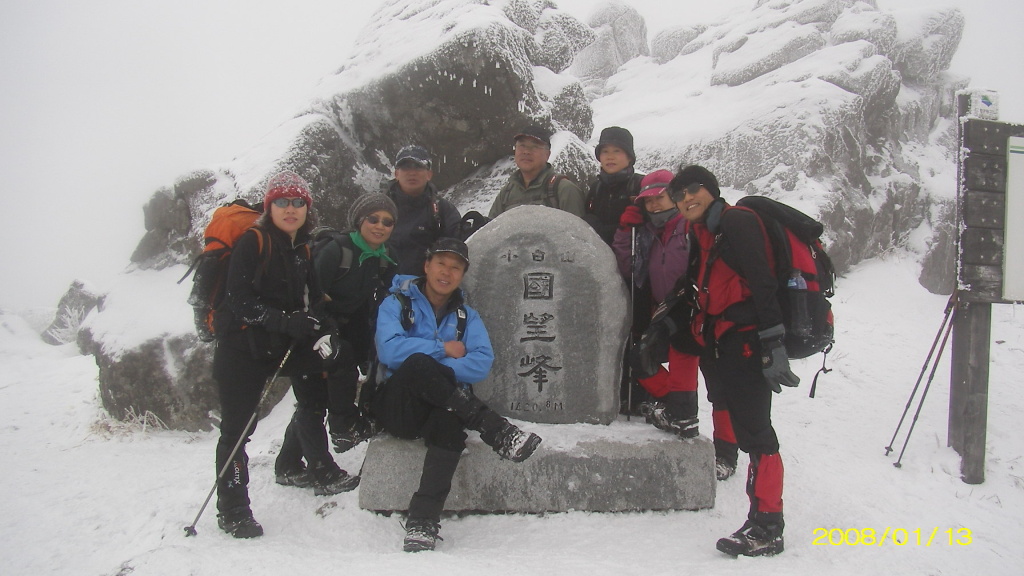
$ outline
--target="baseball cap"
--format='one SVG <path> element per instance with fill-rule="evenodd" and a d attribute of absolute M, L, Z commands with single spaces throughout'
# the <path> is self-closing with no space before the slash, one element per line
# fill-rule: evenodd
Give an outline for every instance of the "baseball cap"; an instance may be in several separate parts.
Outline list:
<path fill-rule="evenodd" d="M 467 270 L 470 264 L 467 244 L 455 238 L 447 237 L 442 237 L 433 243 L 427 251 L 426 255 L 427 259 L 436 254 L 441 253 L 454 253 L 465 261 Z"/>
<path fill-rule="evenodd" d="M 531 125 L 522 130 L 514 136 L 514 141 L 517 141 L 522 138 L 528 138 L 539 142 L 550 148 L 551 146 L 551 132 L 546 129 L 536 125 Z"/>
<path fill-rule="evenodd" d="M 653 172 L 644 177 L 641 182 L 640 192 L 636 197 L 636 201 L 639 202 L 648 197 L 656 196 L 664 192 L 675 175 L 668 170 L 661 169 Z"/>
<path fill-rule="evenodd" d="M 431 169 L 431 158 L 429 152 L 421 146 L 415 145 L 407 145 L 400 150 L 396 156 L 395 167 L 398 168 L 404 161 L 407 165 L 410 162 L 414 162 L 417 166 Z"/>

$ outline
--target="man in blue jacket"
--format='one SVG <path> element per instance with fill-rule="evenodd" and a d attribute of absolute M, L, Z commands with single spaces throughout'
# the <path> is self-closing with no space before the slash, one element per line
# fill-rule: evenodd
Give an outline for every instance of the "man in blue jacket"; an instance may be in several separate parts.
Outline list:
<path fill-rule="evenodd" d="M 375 341 L 386 379 L 372 399 L 370 409 L 388 433 L 400 438 L 423 438 L 427 447 L 420 483 L 409 504 L 404 551 L 434 550 L 441 515 L 467 437 L 465 429 L 480 431 L 481 439 L 503 458 L 521 463 L 534 453 L 542 439 L 535 434 L 524 432 L 493 411 L 473 395 L 471 385 L 484 379 L 490 371 L 494 356 L 487 331 L 478 313 L 465 305 L 460 284 L 469 265 L 468 247 L 455 238 L 441 238 L 428 249 L 422 277 L 395 276 L 392 293 L 380 306 Z"/>

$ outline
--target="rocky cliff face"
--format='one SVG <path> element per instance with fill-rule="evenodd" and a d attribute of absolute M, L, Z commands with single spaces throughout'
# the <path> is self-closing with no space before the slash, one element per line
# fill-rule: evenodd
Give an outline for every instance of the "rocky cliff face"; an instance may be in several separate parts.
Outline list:
<path fill-rule="evenodd" d="M 646 23 L 635 10 L 617 1 L 598 9 L 586 24 L 559 10 L 551 0 L 392 0 L 381 7 L 359 38 L 354 54 L 336 73 L 322 81 L 307 108 L 225 166 L 198 170 L 155 192 L 145 209 L 146 233 L 132 257 L 135 270 L 157 271 L 187 262 L 200 250 L 202 230 L 215 207 L 238 196 L 259 201 L 265 181 L 279 169 L 292 169 L 310 181 L 321 221 L 338 226 L 353 198 L 390 178 L 394 153 L 408 142 L 426 145 L 435 159 L 435 182 L 460 208 L 484 210 L 514 167 L 509 159 L 512 134 L 530 122 L 554 128 L 552 164 L 581 183 L 597 172 L 592 137 L 606 125 L 626 126 L 635 135 L 639 171 L 699 163 L 713 170 L 731 194 L 768 194 L 819 216 L 826 224 L 830 250 L 839 270 L 905 242 L 913 231 L 938 230 L 922 281 L 937 291 L 952 286 L 948 229 L 950 200 L 921 189 L 921 149 L 940 150 L 954 162 L 953 92 L 967 83 L 946 73 L 965 22 L 956 9 L 923 9 L 910 14 L 881 12 L 872 0 L 760 0 L 747 12 L 718 23 L 686 23 L 659 33 L 648 47 Z M 103 396 L 116 405 L 151 402 L 158 416 L 187 429 L 205 426 L 217 400 L 209 392 L 209 351 L 190 334 L 169 334 L 130 351 L 115 351 L 88 333 L 79 336 L 83 351 L 97 355 Z M 131 400 L 141 378 L 155 397 L 180 400 Z M 180 314 L 191 314 L 182 298 Z"/>

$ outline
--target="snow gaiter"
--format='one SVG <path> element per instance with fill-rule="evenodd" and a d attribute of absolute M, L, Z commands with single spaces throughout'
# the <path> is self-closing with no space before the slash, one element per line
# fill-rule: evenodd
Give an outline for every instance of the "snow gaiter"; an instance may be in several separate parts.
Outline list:
<path fill-rule="evenodd" d="M 748 513 L 748 519 L 770 530 L 777 530 L 780 535 L 784 525 L 783 518 L 783 467 L 781 457 L 777 452 L 772 454 L 751 454 L 747 480 L 746 489 L 750 503 L 750 509 Z"/>

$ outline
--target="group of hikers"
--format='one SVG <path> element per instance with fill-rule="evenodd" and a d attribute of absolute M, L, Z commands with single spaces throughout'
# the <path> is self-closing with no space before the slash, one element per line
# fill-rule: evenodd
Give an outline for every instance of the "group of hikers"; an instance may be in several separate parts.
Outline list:
<path fill-rule="evenodd" d="M 213 314 L 217 339 L 213 367 L 221 404 L 221 425 L 217 453 L 217 502 L 219 527 L 237 539 L 263 535 L 250 507 L 246 445 L 266 382 L 276 373 L 291 378 L 296 404 L 275 463 L 276 482 L 328 495 L 354 490 L 360 478 L 340 468 L 330 453 L 346 451 L 382 431 L 399 438 L 424 440 L 427 449 L 418 486 L 408 505 L 404 551 L 433 550 L 439 537 L 440 519 L 470 429 L 502 458 L 521 463 L 537 451 L 541 438 L 510 423 L 473 394 L 472 385 L 486 378 L 495 359 L 483 318 L 465 302 L 460 285 L 472 259 L 460 233 L 460 212 L 434 187 L 431 155 L 421 145 L 402 147 L 394 160 L 394 177 L 383 192 L 362 194 L 350 206 L 344 232 L 315 253 L 309 250 L 317 223 L 309 183 L 289 170 L 274 175 L 267 183 L 262 216 L 235 243 L 227 273 L 225 302 Z M 519 205 L 545 205 L 571 213 L 587 221 L 615 253 L 624 282 L 632 283 L 635 351 L 655 340 L 669 343 L 666 367 L 627 355 L 622 395 L 631 399 L 630 379 L 639 382 L 636 405 L 624 401 L 623 412 L 640 414 L 657 427 L 685 439 L 698 436 L 698 369 L 703 372 L 712 406 L 717 479 L 726 480 L 736 471 L 738 448 L 750 455 L 746 488 L 751 506 L 743 527 L 716 543 L 728 555 L 770 555 L 783 551 L 782 462 L 770 416 L 772 391 L 799 381 L 789 370 L 781 314 L 774 296 L 776 281 L 766 255 L 766 240 L 760 222 L 749 211 L 729 209 L 713 173 L 697 165 L 638 175 L 632 134 L 621 127 L 604 128 L 594 151 L 601 171 L 586 191 L 551 167 L 551 132 L 531 125 L 513 136 L 516 170 L 494 200 L 489 219 Z M 683 297 L 687 306 L 657 306 Z"/>

